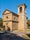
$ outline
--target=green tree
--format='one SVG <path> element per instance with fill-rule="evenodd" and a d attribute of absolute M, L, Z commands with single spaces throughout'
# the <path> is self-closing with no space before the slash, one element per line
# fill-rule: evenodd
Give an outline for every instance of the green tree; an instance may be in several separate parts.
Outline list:
<path fill-rule="evenodd" d="M 30 26 L 30 20 L 28 20 L 28 26 Z"/>
<path fill-rule="evenodd" d="M 0 27 L 4 26 L 3 25 L 3 22 L 1 17 L 0 19 Z"/>

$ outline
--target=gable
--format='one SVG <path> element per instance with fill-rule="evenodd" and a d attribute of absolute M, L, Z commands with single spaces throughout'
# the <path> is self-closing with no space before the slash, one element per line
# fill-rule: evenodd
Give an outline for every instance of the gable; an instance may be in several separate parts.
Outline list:
<path fill-rule="evenodd" d="M 20 16 L 15 13 L 7 9 L 3 12 L 3 15 L 10 14 L 11 13 L 16 16 Z"/>
<path fill-rule="evenodd" d="M 3 15 L 11 13 L 10 12 L 10 11 L 6 9 L 3 13 Z"/>

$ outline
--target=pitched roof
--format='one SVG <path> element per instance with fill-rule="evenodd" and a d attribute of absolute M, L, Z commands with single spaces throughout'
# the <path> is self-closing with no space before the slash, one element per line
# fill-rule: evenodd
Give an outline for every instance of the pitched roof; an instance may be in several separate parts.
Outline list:
<path fill-rule="evenodd" d="M 3 12 L 3 16 L 5 12 L 8 11 L 14 15 L 18 16 L 19 15 L 15 13 L 7 9 Z"/>

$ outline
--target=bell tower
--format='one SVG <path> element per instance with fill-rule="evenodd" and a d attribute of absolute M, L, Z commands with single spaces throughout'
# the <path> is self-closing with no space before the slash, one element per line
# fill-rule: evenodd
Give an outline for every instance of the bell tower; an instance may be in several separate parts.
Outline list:
<path fill-rule="evenodd" d="M 18 6 L 18 13 L 24 13 L 26 10 L 26 5 L 24 4 L 22 4 Z"/>
<path fill-rule="evenodd" d="M 27 24 L 26 21 L 27 21 L 26 16 L 26 5 L 24 4 L 22 4 L 18 6 L 18 13 L 19 17 L 18 21 L 19 23 L 18 24 L 18 28 L 19 30 L 23 30 L 27 28 Z"/>

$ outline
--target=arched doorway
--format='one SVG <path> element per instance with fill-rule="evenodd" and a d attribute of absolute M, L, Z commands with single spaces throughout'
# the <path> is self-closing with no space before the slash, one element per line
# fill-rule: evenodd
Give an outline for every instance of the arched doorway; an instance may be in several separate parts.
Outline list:
<path fill-rule="evenodd" d="M 10 31 L 10 28 L 8 27 L 7 31 Z"/>
<path fill-rule="evenodd" d="M 5 26 L 3 26 L 4 31 L 5 30 Z"/>

